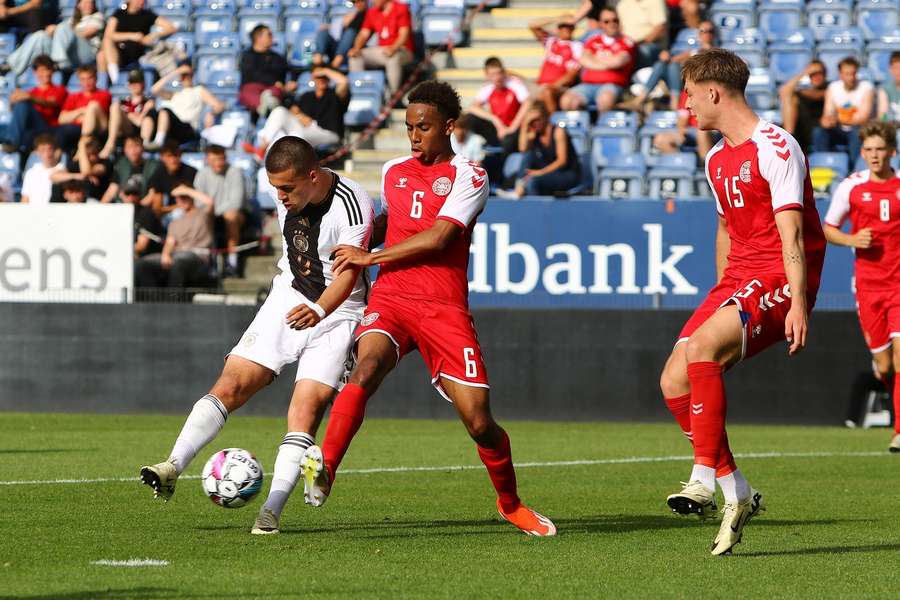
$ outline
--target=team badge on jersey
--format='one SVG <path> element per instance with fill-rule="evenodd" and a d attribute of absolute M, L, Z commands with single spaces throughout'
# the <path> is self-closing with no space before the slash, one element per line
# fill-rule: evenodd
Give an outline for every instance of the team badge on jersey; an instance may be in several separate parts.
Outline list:
<path fill-rule="evenodd" d="M 446 196 L 450 193 L 452 186 L 451 180 L 447 177 L 441 177 L 433 182 L 432 190 L 436 195 L 441 196 Z"/>
<path fill-rule="evenodd" d="M 256 332 L 248 332 L 244 337 L 243 342 L 243 346 L 248 347 L 254 345 L 257 339 L 258 335 Z"/>
<path fill-rule="evenodd" d="M 309 242 L 308 238 L 298 231 L 293 238 L 293 244 L 296 250 L 302 253 L 306 252 L 309 248 Z"/>
<path fill-rule="evenodd" d="M 750 183 L 751 179 L 751 162 L 748 160 L 743 163 L 740 168 L 739 175 L 741 181 L 745 183 Z"/>
<path fill-rule="evenodd" d="M 374 323 L 379 318 L 380 314 L 378 312 L 374 312 L 367 315 L 365 315 L 361 321 L 362 326 L 368 326 Z"/>

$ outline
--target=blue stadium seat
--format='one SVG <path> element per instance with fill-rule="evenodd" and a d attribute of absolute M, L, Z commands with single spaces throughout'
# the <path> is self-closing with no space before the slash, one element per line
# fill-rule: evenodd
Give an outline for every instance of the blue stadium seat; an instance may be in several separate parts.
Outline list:
<path fill-rule="evenodd" d="M 237 5 L 235 0 L 196 0 L 194 4 L 194 9 L 193 14 L 195 17 L 206 16 L 234 16 L 237 12 Z"/>
<path fill-rule="evenodd" d="M 241 47 L 239 35 L 234 32 L 214 32 L 207 34 L 196 33 L 197 56 L 218 54 L 237 55 L 241 52 Z"/>
<path fill-rule="evenodd" d="M 178 32 L 185 32 L 192 31 L 194 20 L 190 15 L 182 14 L 171 14 L 164 17 L 173 24 Z M 158 26 L 154 26 L 154 30 L 158 30 Z"/>
<path fill-rule="evenodd" d="M 599 194 L 600 198 L 623 199 L 636 199 L 643 196 L 643 181 L 646 171 L 646 163 L 644 157 L 640 154 L 628 154 L 609 158 L 608 166 L 602 172 L 599 184 Z"/>
<path fill-rule="evenodd" d="M 200 48 L 208 45 L 209 41 L 224 34 L 235 32 L 234 21 L 231 15 L 225 14 L 219 15 L 207 15 L 195 18 L 194 23 L 195 41 Z"/>
<path fill-rule="evenodd" d="M 699 43 L 699 33 L 697 29 L 691 28 L 684 28 L 678 32 L 676 39 L 673 45 L 676 46 L 697 46 Z"/>
<path fill-rule="evenodd" d="M 196 63 L 196 77 L 198 82 L 207 85 L 212 82 L 210 78 L 212 73 L 222 73 L 231 72 L 238 76 L 238 56 L 235 54 L 220 54 L 202 54 L 198 56 Z"/>
<path fill-rule="evenodd" d="M 170 36 L 167 40 L 183 51 L 188 57 L 193 57 L 195 50 L 195 41 L 194 34 L 189 32 L 179 32 Z"/>
<path fill-rule="evenodd" d="M 263 24 L 269 27 L 272 32 L 279 31 L 277 14 L 273 14 L 262 12 L 259 13 L 253 12 L 240 15 L 238 21 L 238 29 L 242 43 L 249 46 L 250 42 L 250 32 L 258 25 Z"/>
<path fill-rule="evenodd" d="M 819 41 L 817 45 L 818 50 L 825 50 L 848 48 L 858 51 L 862 50 L 865 45 L 865 36 L 863 31 L 858 27 L 841 27 L 829 29 Z"/>
<path fill-rule="evenodd" d="M 873 40 L 877 39 L 884 33 L 889 32 L 900 26 L 900 10 L 895 6 L 883 6 L 877 7 L 862 7 L 858 8 L 857 13 L 856 22 L 863 32 L 867 40 Z"/>
<path fill-rule="evenodd" d="M 767 67 L 766 53 L 764 50 L 749 48 L 748 47 L 731 43 L 724 43 L 720 47 L 731 51 L 738 55 L 750 68 Z"/>
<path fill-rule="evenodd" d="M 205 165 L 205 155 L 201 152 L 183 152 L 181 158 L 182 162 L 200 171 Z"/>
<path fill-rule="evenodd" d="M 758 113 L 761 118 L 771 123 L 776 124 L 780 126 L 783 125 L 783 121 L 782 114 L 781 110 L 777 109 L 772 109 L 768 110 L 763 110 Z"/>
<path fill-rule="evenodd" d="M 295 69 L 309 69 L 312 64 L 312 56 L 315 51 L 315 33 L 296 36 L 286 56 L 289 66 Z"/>
<path fill-rule="evenodd" d="M 890 79 L 891 75 L 889 69 L 890 55 L 896 50 L 897 46 L 891 43 L 888 47 L 873 47 L 875 44 L 870 44 L 868 48 L 868 61 L 866 66 L 871 73 L 873 80 L 879 83 Z"/>
<path fill-rule="evenodd" d="M 779 37 L 770 41 L 769 48 L 770 50 L 774 48 L 781 49 L 802 48 L 811 50 L 815 48 L 816 40 L 814 33 L 811 29 L 804 27 L 788 33 L 783 37 Z"/>
<path fill-rule="evenodd" d="M 461 45 L 464 38 L 462 25 L 464 17 L 463 9 L 436 7 L 427 7 L 422 10 L 421 23 L 421 30 L 424 36 L 425 43 L 430 47 L 437 47 L 446 45 L 449 37 L 454 45 Z"/>
<path fill-rule="evenodd" d="M 315 35 L 319 28 L 320 18 L 311 13 L 292 13 L 285 16 L 284 23 L 284 32 L 288 37 Z"/>
<path fill-rule="evenodd" d="M 0 96 L 0 125 L 8 125 L 12 118 L 10 99 L 6 96 Z"/>
<path fill-rule="evenodd" d="M 818 58 L 825 64 L 829 79 L 833 81 L 837 78 L 839 70 L 838 65 L 840 61 L 849 56 L 855 57 L 861 64 L 865 64 L 862 50 L 835 48 L 837 49 L 823 49 L 818 51 Z"/>
<path fill-rule="evenodd" d="M 710 19 L 719 31 L 742 29 L 755 26 L 754 13 L 741 11 L 725 10 L 711 13 Z"/>
<path fill-rule="evenodd" d="M 722 42 L 761 50 L 765 49 L 767 40 L 765 33 L 759 28 L 751 27 L 749 28 L 730 30 L 722 32 L 721 39 Z"/>
<path fill-rule="evenodd" d="M 282 11 L 281 2 L 278 0 L 240 0 L 238 7 L 238 15 L 241 17 L 264 16 L 271 16 L 278 17 Z"/>
<path fill-rule="evenodd" d="M 776 49 L 769 49 L 769 68 L 770 74 L 775 83 L 779 85 L 790 79 L 805 68 L 813 57 L 813 51 L 802 48 Z"/>
<path fill-rule="evenodd" d="M 16 38 L 14 33 L 2 33 L 0 36 L 0 55 L 4 58 L 13 52 L 16 47 Z"/>
<path fill-rule="evenodd" d="M 847 152 L 813 152 L 808 157 L 809 164 L 810 168 L 831 168 L 835 173 L 836 178 L 843 178 L 847 176 L 849 169 L 849 158 Z"/>
<path fill-rule="evenodd" d="M 687 152 L 664 154 L 660 156 L 655 167 L 651 168 L 647 175 L 650 198 L 660 199 L 672 197 L 687 197 L 694 196 L 694 178 L 697 166 L 697 154 Z"/>
<path fill-rule="evenodd" d="M 186 17 L 190 16 L 193 9 L 190 0 L 152 0 L 149 4 L 151 9 L 159 15 L 167 17 L 174 15 Z"/>
<path fill-rule="evenodd" d="M 653 147 L 653 138 L 659 133 L 667 131 L 671 131 L 676 128 L 677 116 L 677 111 L 654 111 L 645 121 L 644 126 L 640 128 L 638 134 L 641 154 L 645 157 L 648 165 L 654 166 L 659 155 Z"/>
<path fill-rule="evenodd" d="M 637 116 L 635 113 L 629 111 L 613 110 L 599 114 L 596 123 L 597 127 L 624 128 L 629 128 L 636 131 L 638 125 Z"/>
<path fill-rule="evenodd" d="M 212 93 L 221 99 L 227 99 L 233 96 L 237 96 L 240 83 L 240 74 L 233 70 L 226 71 L 212 71 L 208 73 L 202 82 L 208 89 Z"/>
<path fill-rule="evenodd" d="M 607 166 L 611 158 L 634 153 L 637 147 L 636 136 L 636 128 L 620 127 L 611 127 L 607 125 L 600 125 L 591 130 L 592 145 L 591 149 L 592 165 L 595 172 Z"/>
<path fill-rule="evenodd" d="M 812 29 L 817 39 L 822 39 L 830 29 L 837 27 L 848 27 L 853 24 L 852 13 L 852 0 L 814 0 L 807 5 L 807 26 Z"/>
<path fill-rule="evenodd" d="M 380 113 L 382 105 L 382 96 L 374 94 L 370 92 L 356 92 L 351 97 L 348 108 L 344 118 L 345 125 L 349 127 L 363 127 L 367 125 Z"/>
<path fill-rule="evenodd" d="M 798 29 L 804 26 L 803 4 L 794 4 L 774 2 L 761 5 L 758 13 L 759 29 L 765 33 L 769 41 L 779 40 L 789 35 Z"/>
<path fill-rule="evenodd" d="M 363 93 L 368 92 L 379 96 L 383 95 L 386 82 L 384 71 L 376 70 L 358 71 L 348 73 L 348 85 L 352 94 Z"/>
<path fill-rule="evenodd" d="M 238 132 L 238 139 L 240 140 L 248 138 L 253 129 L 250 112 L 245 109 L 239 109 L 235 110 L 228 110 L 221 114 L 218 120 L 218 124 L 225 124 L 234 126 Z"/>
<path fill-rule="evenodd" d="M 777 90 L 768 70 L 764 68 L 751 68 L 751 72 L 745 94 L 749 104 L 756 110 L 760 111 L 773 108 L 777 102 Z"/>
<path fill-rule="evenodd" d="M 21 158 L 19 152 L 7 153 L 0 152 L 0 173 L 7 173 L 13 176 L 14 179 L 18 179 L 21 173 Z"/>
<path fill-rule="evenodd" d="M 586 111 L 557 111 L 552 114 L 550 120 L 552 125 L 558 125 L 564 128 L 572 129 L 577 128 L 586 131 L 590 130 L 590 114 Z"/>

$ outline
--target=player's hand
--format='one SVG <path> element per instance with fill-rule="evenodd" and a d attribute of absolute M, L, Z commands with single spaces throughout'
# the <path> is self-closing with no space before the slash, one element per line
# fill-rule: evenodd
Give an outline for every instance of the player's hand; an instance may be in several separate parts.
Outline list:
<path fill-rule="evenodd" d="M 356 57 L 361 55 L 361 50 L 356 48 L 352 48 L 347 52 L 347 56 L 353 58 L 351 57 Z"/>
<path fill-rule="evenodd" d="M 800 352 L 806 346 L 806 338 L 808 330 L 808 318 L 805 306 L 801 303 L 793 303 L 785 320 L 785 335 L 786 339 L 790 345 L 789 350 L 789 355 L 794 355 Z"/>
<path fill-rule="evenodd" d="M 872 229 L 868 228 L 863 228 L 858 231 L 852 236 L 853 240 L 853 245 L 855 248 L 866 249 L 871 247 L 873 239 Z"/>
<path fill-rule="evenodd" d="M 372 256 L 370 252 L 354 246 L 344 245 L 338 245 L 333 252 L 334 260 L 332 267 L 332 271 L 334 275 L 340 274 L 343 270 L 352 266 L 368 267 L 372 264 Z"/>
<path fill-rule="evenodd" d="M 301 303 L 292 309 L 286 316 L 286 322 L 291 329 L 300 330 L 313 327 L 319 323 L 321 319 L 309 306 Z"/>

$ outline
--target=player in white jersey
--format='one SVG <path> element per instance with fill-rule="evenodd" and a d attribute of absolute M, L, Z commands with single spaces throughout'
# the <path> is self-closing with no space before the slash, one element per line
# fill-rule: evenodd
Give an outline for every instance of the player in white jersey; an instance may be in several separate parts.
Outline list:
<path fill-rule="evenodd" d="M 368 290 L 367 273 L 358 267 L 332 276 L 332 250 L 340 244 L 367 248 L 373 228 L 374 206 L 365 191 L 356 183 L 320 166 L 313 147 L 299 137 L 287 136 L 272 144 L 265 161 L 268 178 L 278 195 L 278 216 L 284 239 L 284 253 L 278 264 L 282 272 L 274 278 L 271 292 L 237 345 L 229 352 L 221 375 L 209 392 L 195 404 L 166 461 L 140 469 L 141 482 L 154 488 L 154 496 L 168 500 L 172 495 L 178 477 L 203 447 L 219 433 L 229 414 L 242 406 L 290 363 L 298 362 L 296 381 L 287 417 L 289 430 L 278 450 L 269 496 L 259 513 L 252 534 L 278 533 L 281 512 L 299 477 L 299 463 L 304 449 L 313 444 L 318 424 L 344 373 L 355 330 L 361 318 Z"/>

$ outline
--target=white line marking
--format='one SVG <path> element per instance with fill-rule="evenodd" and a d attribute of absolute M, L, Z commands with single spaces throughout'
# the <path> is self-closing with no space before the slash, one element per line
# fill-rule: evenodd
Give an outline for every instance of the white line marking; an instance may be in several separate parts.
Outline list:
<path fill-rule="evenodd" d="M 164 566 L 168 566 L 169 562 L 165 560 L 147 559 L 110 560 L 103 559 L 105 560 L 97 560 L 89 562 L 92 565 L 104 566 L 127 567 Z"/>
<path fill-rule="evenodd" d="M 690 454 L 680 456 L 634 457 L 542 462 L 523 462 L 514 464 L 516 468 L 535 468 L 632 464 L 687 461 L 694 459 Z M 735 458 L 742 459 L 798 458 L 865 457 L 887 457 L 889 453 L 881 451 L 867 451 L 863 452 L 776 452 L 735 454 Z M 476 465 L 460 465 L 409 467 L 386 467 L 359 469 L 346 469 L 340 471 L 342 475 L 357 474 L 432 472 L 479 470 L 484 468 L 482 464 Z M 50 485 L 131 482 L 139 481 L 138 477 L 107 477 L 101 478 L 34 480 L 22 480 L 0 481 L 0 486 L 27 485 Z M 183 480 L 201 479 L 196 475 L 179 477 Z"/>

